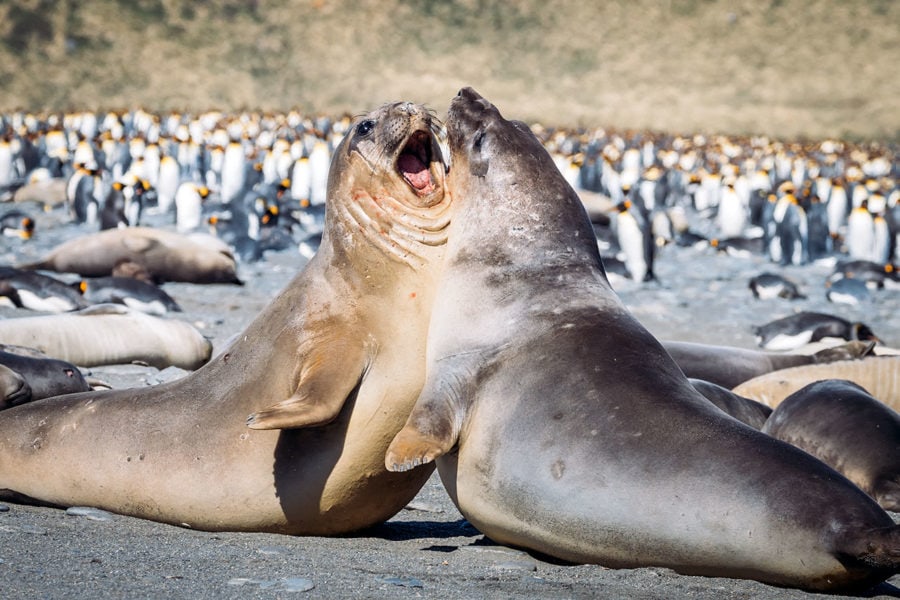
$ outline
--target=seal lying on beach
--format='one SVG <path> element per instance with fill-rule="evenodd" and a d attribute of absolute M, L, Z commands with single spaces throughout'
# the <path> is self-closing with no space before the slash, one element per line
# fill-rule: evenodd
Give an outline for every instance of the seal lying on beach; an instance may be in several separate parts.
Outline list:
<path fill-rule="evenodd" d="M 0 343 L 34 348 L 51 357 L 70 362 L 83 367 L 112 364 L 124 364 L 139 360 L 161 369 L 172 365 L 189 370 L 197 369 L 209 360 L 213 345 L 192 325 L 183 321 L 152 316 L 117 304 L 98 304 L 75 312 L 21 317 L 0 320 Z"/>
<path fill-rule="evenodd" d="M 404 428 L 396 435 L 384 459 L 389 470 L 404 471 L 436 459 L 443 483 L 464 517 L 491 539 L 572 561 L 597 563 L 612 567 L 664 566 L 686 574 L 747 578 L 775 584 L 821 590 L 871 586 L 900 570 L 900 526 L 867 495 L 828 466 L 796 448 L 761 433 L 728 416 L 699 395 L 658 341 L 628 312 L 608 283 L 586 212 L 537 139 L 524 124 L 503 119 L 497 109 L 471 89 L 463 89 L 452 102 L 447 120 L 452 163 L 447 185 L 454 198 L 448 247 L 428 334 L 426 384 Z"/>
<path fill-rule="evenodd" d="M 809 384 L 787 397 L 769 417 L 762 429 L 764 433 L 797 446 L 838 470 L 876 500 L 886 510 L 897 512 L 900 508 L 900 414 L 885 405 L 860 386 L 847 380 L 828 379 Z"/>
<path fill-rule="evenodd" d="M 194 238 L 175 232 L 146 227 L 128 227 L 106 230 L 76 238 L 59 245 L 41 260 L 20 267 L 24 269 L 39 269 L 75 273 L 88 277 L 110 276 L 118 263 L 129 261 L 142 265 L 156 281 L 173 281 L 197 283 L 241 283 L 236 274 L 236 263 L 234 257 L 220 245 L 200 243 Z"/>
<path fill-rule="evenodd" d="M 147 388 L 68 395 L 24 405 L 0 412 L 0 488 L 48 504 L 92 506 L 120 513 L 207 530 L 240 530 L 311 534 L 338 534 L 381 523 L 408 504 L 430 475 L 429 470 L 399 474 L 386 471 L 382 459 L 393 435 L 401 428 L 421 388 L 424 376 L 424 345 L 436 275 L 444 250 L 450 198 L 444 191 L 444 166 L 433 130 L 437 127 L 428 110 L 410 103 L 390 104 L 358 119 L 335 152 L 328 182 L 326 230 L 318 253 L 226 351 L 199 370 L 177 381 Z"/>
<path fill-rule="evenodd" d="M 842 345 L 825 348 L 813 353 L 779 353 L 768 351 L 761 351 L 727 346 L 702 344 L 693 342 L 673 341 L 662 341 L 663 346 L 687 377 L 699 379 L 720 385 L 730 389 L 749 379 L 775 371 L 798 366 L 827 363 L 861 358 L 873 351 L 874 342 L 850 341 Z"/>
<path fill-rule="evenodd" d="M 866 357 L 862 360 L 839 361 L 827 364 L 816 364 L 787 368 L 758 376 L 744 382 L 734 388 L 733 392 L 762 403 L 776 409 L 786 397 L 813 382 L 828 379 L 845 379 L 860 385 L 880 401 L 889 406 L 894 410 L 900 412 L 900 355 Z"/>

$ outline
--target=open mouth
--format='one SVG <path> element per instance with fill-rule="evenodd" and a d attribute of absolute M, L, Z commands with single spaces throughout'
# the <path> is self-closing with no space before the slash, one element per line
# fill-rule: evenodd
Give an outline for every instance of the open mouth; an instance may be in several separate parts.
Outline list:
<path fill-rule="evenodd" d="M 433 159 L 431 134 L 425 130 L 415 132 L 409 139 L 397 159 L 397 170 L 418 195 L 422 196 L 432 193 L 437 187 L 429 168 Z"/>

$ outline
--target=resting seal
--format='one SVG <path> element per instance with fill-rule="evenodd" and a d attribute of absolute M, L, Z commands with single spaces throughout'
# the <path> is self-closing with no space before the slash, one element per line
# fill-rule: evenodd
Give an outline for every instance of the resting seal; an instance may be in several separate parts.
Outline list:
<path fill-rule="evenodd" d="M 23 317 L 0 320 L 0 343 L 34 348 L 49 356 L 84 367 L 140 361 L 161 369 L 172 366 L 190 370 L 197 369 L 209 360 L 212 350 L 212 343 L 189 323 L 180 320 L 160 318 L 118 304 L 98 304 L 76 312 Z"/>
<path fill-rule="evenodd" d="M 50 504 L 93 506 L 124 514 L 208 530 L 248 530 L 320 535 L 342 533 L 383 522 L 412 499 L 430 475 L 428 471 L 399 474 L 386 471 L 382 459 L 392 437 L 402 426 L 423 384 L 425 338 L 437 271 L 444 253 L 450 198 L 444 191 L 444 167 L 430 114 L 419 105 L 400 103 L 385 106 L 358 119 L 335 151 L 328 184 L 326 228 L 319 252 L 228 348 L 201 369 L 176 381 L 142 389 L 77 394 L 12 408 L 0 414 L 0 487 Z"/>
<path fill-rule="evenodd" d="M 773 408 L 777 407 L 786 397 L 813 382 L 826 379 L 845 379 L 860 385 L 875 397 L 895 410 L 900 411 L 900 355 L 866 357 L 862 360 L 839 361 L 827 364 L 816 364 L 789 368 L 762 375 L 746 381 L 732 389 L 737 394 L 755 400 Z"/>
<path fill-rule="evenodd" d="M 560 559 L 618 567 L 663 566 L 688 574 L 750 578 L 775 584 L 817 589 L 873 585 L 900 568 L 900 529 L 876 502 L 831 468 L 796 448 L 758 432 L 723 413 L 700 395 L 659 343 L 625 308 L 606 279 L 590 223 L 577 197 L 526 125 L 503 119 L 495 106 L 466 88 L 451 103 L 448 120 L 451 167 L 447 185 L 454 197 L 451 231 L 428 334 L 425 386 L 405 426 L 392 442 L 384 462 L 398 472 L 436 459 L 444 485 L 466 519 L 497 542 L 533 549 Z"/>
<path fill-rule="evenodd" d="M 32 392 L 29 385 L 23 376 L 14 370 L 0 363 L 0 408 L 6 408 L 6 407 L 27 402 L 32 399 Z"/>
<path fill-rule="evenodd" d="M 797 366 L 832 362 L 863 357 L 873 350 L 874 342 L 851 341 L 835 347 L 825 348 L 811 354 L 793 353 L 780 353 L 725 346 L 676 341 L 662 341 L 665 348 L 687 377 L 708 381 L 730 389 L 752 378 L 775 371 Z"/>
<path fill-rule="evenodd" d="M 91 389 L 84 377 L 76 366 L 66 361 L 50 358 L 42 354 L 34 355 L 27 351 L 31 349 L 8 346 L 0 344 L 0 365 L 4 365 L 23 377 L 28 384 L 31 390 L 30 398 L 20 398 L 14 404 L 53 396 L 86 391 Z"/>
<path fill-rule="evenodd" d="M 801 448 L 842 473 L 872 497 L 885 509 L 896 512 L 900 511 L 900 414 L 885 405 L 860 386 L 847 380 L 829 379 L 809 384 L 787 397 L 770 416 L 762 429 L 763 432 Z"/>
<path fill-rule="evenodd" d="M 155 280 L 200 283 L 242 283 L 237 276 L 235 259 L 227 248 L 201 243 L 191 237 L 175 232 L 145 227 L 128 227 L 107 230 L 79 237 L 61 244 L 52 250 L 43 260 L 20 267 L 27 269 L 39 269 L 75 273 L 87 277 L 97 277 L 110 276 L 117 264 L 127 261 L 142 265 Z"/>

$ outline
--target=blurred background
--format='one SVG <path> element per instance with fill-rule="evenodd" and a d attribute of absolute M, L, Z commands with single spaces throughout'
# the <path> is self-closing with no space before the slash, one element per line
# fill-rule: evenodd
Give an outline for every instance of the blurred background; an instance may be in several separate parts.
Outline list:
<path fill-rule="evenodd" d="M 334 0 L 1 0 L 0 11 L 0 110 L 125 109 L 139 106 L 152 110 L 259 109 L 281 111 L 292 109 L 329 114 L 360 113 L 386 101 L 404 99 L 427 103 L 442 114 L 459 87 L 470 84 L 497 104 L 507 116 L 555 126 L 607 126 L 676 132 L 761 133 L 782 137 L 900 140 L 900 2 L 889 0 L 614 0 L 603 2 L 576 0 L 365 0 L 341 2 Z"/>

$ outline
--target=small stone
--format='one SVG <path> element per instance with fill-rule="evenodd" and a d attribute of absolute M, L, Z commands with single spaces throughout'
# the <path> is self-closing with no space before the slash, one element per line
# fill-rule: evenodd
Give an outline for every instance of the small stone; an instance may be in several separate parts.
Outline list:
<path fill-rule="evenodd" d="M 228 585 L 239 586 L 243 586 L 249 584 L 257 585 L 263 583 L 263 580 L 254 579 L 250 578 L 231 578 L 227 583 Z"/>
<path fill-rule="evenodd" d="M 66 510 L 66 514 L 70 516 L 84 517 L 90 520 L 99 521 L 109 521 L 113 518 L 113 514 L 103 510 L 90 507 L 71 507 Z"/>
<path fill-rule="evenodd" d="M 284 578 L 279 582 L 278 591 L 295 592 L 304 592 L 312 590 L 315 586 L 315 583 L 309 579 L 296 577 L 292 578 Z"/>
<path fill-rule="evenodd" d="M 272 546 L 263 546 L 257 550 L 260 554 L 267 555 L 278 555 L 283 553 L 284 549 Z"/>
<path fill-rule="evenodd" d="M 0 513 L 7 512 L 11 511 L 10 510 L 10 508 L 8 505 L 0 504 Z"/>

